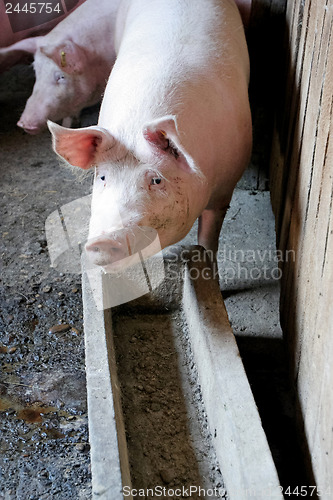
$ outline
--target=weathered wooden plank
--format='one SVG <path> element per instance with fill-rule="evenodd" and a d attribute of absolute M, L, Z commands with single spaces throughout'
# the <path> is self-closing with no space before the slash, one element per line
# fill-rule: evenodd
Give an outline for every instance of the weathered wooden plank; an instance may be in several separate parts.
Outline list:
<path fill-rule="evenodd" d="M 304 336 L 299 365 L 298 384 L 308 443 L 312 458 L 313 469 L 318 482 L 323 487 L 333 489 L 332 473 L 327 474 L 328 470 L 332 470 L 333 460 L 333 432 L 330 424 L 332 417 L 332 364 L 333 360 L 332 343 L 332 327 L 333 323 L 331 299 L 333 288 L 333 240 L 333 141 L 332 137 L 333 127 L 332 105 L 333 87 L 333 46 L 331 38 L 332 18 L 327 21 L 328 26 L 323 37 L 323 43 L 328 49 L 325 70 L 323 74 L 324 82 L 320 107 L 320 115 L 314 163 L 316 171 L 309 195 L 309 204 L 304 243 L 304 253 L 306 257 L 303 264 L 303 272 L 300 277 L 302 295 L 299 300 L 300 307 L 304 312 L 301 328 L 304 332 Z M 326 492 L 324 498 L 332 498 Z"/>
<path fill-rule="evenodd" d="M 294 356 L 298 352 L 302 339 L 296 324 L 294 324 L 294 318 L 298 318 L 296 311 L 295 291 L 297 270 L 299 265 L 300 253 L 298 248 L 301 241 L 300 235 L 303 209 L 303 197 L 299 190 L 300 186 L 300 177 L 304 170 L 300 169 L 304 130 L 308 100 L 313 52 L 316 36 L 309 28 L 309 23 L 316 19 L 316 8 L 310 2 L 306 2 L 303 13 L 307 17 L 303 20 L 299 37 L 300 38 L 298 54 L 295 63 L 294 94 L 290 105 L 291 113 L 291 121 L 289 126 L 285 170 L 287 180 L 285 189 L 286 193 L 283 203 L 283 213 L 279 241 L 280 249 L 294 251 L 294 259 L 283 269 L 284 275 L 281 292 L 282 324 L 285 328 L 293 323 L 294 336 L 287 337 L 290 351 Z M 293 358 L 292 365 L 297 367 L 297 362 Z M 310 49 L 305 51 L 305 44 Z"/>
<path fill-rule="evenodd" d="M 301 126 L 299 109 L 300 101 L 299 89 L 302 72 L 304 53 L 304 44 L 300 43 L 300 39 L 304 40 L 307 35 L 306 25 L 302 21 L 304 13 L 307 15 L 310 3 L 306 2 L 304 7 L 302 1 L 287 3 L 286 32 L 286 44 L 284 48 L 286 56 L 284 74 L 284 88 L 280 106 L 277 110 L 276 123 L 277 128 L 273 150 L 274 154 L 271 158 L 271 170 L 272 202 L 277 218 L 277 235 L 280 248 L 284 250 L 287 248 L 287 241 L 289 232 L 290 216 L 297 175 L 296 160 L 298 152 L 297 147 L 298 143 L 295 139 Z M 284 168 L 285 164 L 290 165 L 294 168 Z"/>
<path fill-rule="evenodd" d="M 332 114 L 333 84 L 333 7 L 331 1 L 313 2 L 305 0 L 305 4 L 290 2 L 287 7 L 287 23 L 290 28 L 288 40 L 290 44 L 289 69 L 286 73 L 287 84 L 292 86 L 284 91 L 284 110 L 280 110 L 277 120 L 272 151 L 271 168 L 276 183 L 272 188 L 272 200 L 277 219 L 278 240 L 281 250 L 291 249 L 295 251 L 296 260 L 285 263 L 281 291 L 281 313 L 282 325 L 287 338 L 293 372 L 297 385 L 304 429 L 315 479 L 319 488 L 321 498 L 331 500 L 333 492 L 333 431 L 332 427 L 333 413 L 332 391 L 333 377 L 333 308 L 331 304 L 333 288 L 333 120 Z M 283 174 L 275 171 L 281 167 Z M 295 27 L 297 19 L 302 22 Z"/>
<path fill-rule="evenodd" d="M 298 314 L 296 324 L 294 321 L 296 311 L 304 310 L 304 296 L 306 287 L 303 275 L 306 268 L 303 264 L 303 258 L 308 250 L 304 245 L 304 236 L 307 225 L 313 236 L 313 229 L 308 218 L 308 202 L 314 171 L 318 174 L 318 168 L 314 163 L 318 131 L 318 120 L 321 103 L 324 72 L 327 48 L 323 51 L 322 42 L 322 36 L 325 10 L 323 5 L 313 10 L 311 18 L 308 22 L 309 30 L 312 34 L 308 39 L 309 50 L 305 52 L 306 70 L 304 70 L 305 84 L 301 82 L 305 89 L 301 98 L 302 105 L 299 111 L 304 118 L 299 143 L 295 149 L 298 149 L 298 172 L 290 218 L 288 248 L 292 248 L 297 256 L 291 273 L 289 273 L 286 288 L 293 291 L 293 300 L 288 299 L 289 306 L 285 310 L 287 324 L 294 322 L 293 328 L 295 332 L 293 339 L 294 344 L 293 349 L 295 357 L 295 376 L 297 376 L 297 367 L 299 360 L 304 333 L 302 326 L 304 314 Z"/>
<path fill-rule="evenodd" d="M 308 334 L 308 339 L 303 345 L 299 376 L 299 390 L 302 407 L 305 431 L 312 460 L 312 466 L 318 487 L 324 492 L 321 496 L 324 500 L 331 500 L 333 488 L 332 466 L 333 462 L 333 437 L 332 426 L 333 404 L 332 394 L 333 380 L 333 348 L 332 335 L 333 313 L 332 301 L 333 265 L 332 259 L 333 251 L 333 220 L 331 216 L 329 226 L 325 228 L 328 236 L 326 249 L 324 258 L 321 285 L 322 292 L 315 294 L 309 302 L 309 309 L 308 316 L 310 320 L 310 310 L 313 309 L 317 327 L 311 333 L 305 323 L 305 327 Z M 331 188 L 331 198 L 332 196 L 332 178 L 330 184 L 326 187 Z M 333 152 L 331 144 L 330 153 L 332 159 Z M 332 197 L 328 205 L 332 208 Z"/>
<path fill-rule="evenodd" d="M 300 37 L 300 43 L 302 47 L 299 51 L 295 71 L 295 80 L 296 96 L 291 104 L 292 114 L 295 118 L 292 130 L 289 126 L 289 143 L 286 157 L 288 176 L 286 188 L 286 197 L 284 201 L 284 210 L 279 241 L 281 248 L 294 250 L 298 259 L 298 251 L 300 224 L 303 219 L 303 200 L 300 194 L 300 184 L 304 176 L 304 169 L 299 170 L 300 165 L 308 153 L 308 138 L 304 138 L 305 124 L 307 113 L 312 66 L 317 37 L 318 9 L 312 3 L 309 8 L 305 6 L 304 13 L 308 17 L 303 21 Z M 288 266 L 285 281 L 286 291 L 292 291 L 294 276 L 297 272 L 298 262 L 296 261 L 294 266 Z M 285 315 L 294 316 L 295 311 L 287 293 L 283 295 L 286 299 L 284 303 Z M 306 44 L 308 50 L 303 50 Z M 291 308 L 288 312 L 289 305 Z"/>
<path fill-rule="evenodd" d="M 120 401 L 120 394 L 115 371 L 114 352 L 110 345 L 112 341 L 110 335 L 111 311 L 97 310 L 87 273 L 83 273 L 83 293 L 86 367 L 89 431 L 91 450 L 93 498 L 99 498 L 105 500 L 123 500 L 122 487 L 131 485 L 124 425 Z M 132 499 L 132 495 L 128 498 Z"/>
<path fill-rule="evenodd" d="M 304 138 L 305 143 L 309 143 L 308 149 L 304 153 L 304 162 L 308 161 L 308 166 L 304 166 L 307 173 L 300 188 L 301 192 L 307 193 L 303 227 L 302 232 L 303 236 L 300 247 L 300 252 L 302 256 L 300 260 L 300 266 L 297 272 L 300 277 L 300 285 L 298 289 L 298 300 L 300 308 L 304 310 L 310 293 L 313 298 L 313 293 L 320 293 L 321 279 L 321 265 L 325 248 L 326 234 L 330 216 L 330 180 L 327 176 L 330 166 L 326 164 L 332 115 L 332 103 L 333 87 L 332 83 L 333 47 L 330 41 L 332 26 L 332 17 L 327 16 L 324 11 L 316 64 L 313 69 L 314 77 L 310 87 L 309 98 L 311 105 L 308 110 Z M 313 275 L 317 276 L 309 291 L 309 283 Z M 306 313 L 300 324 L 300 329 L 304 331 L 304 319 L 308 316 Z M 306 330 L 311 330 L 315 325 L 315 318 Z M 315 251 L 309 251 L 313 246 L 315 241 Z M 329 199 L 325 199 L 325 193 L 329 195 Z M 313 147 L 311 151 L 310 147 L 313 139 Z"/>
<path fill-rule="evenodd" d="M 333 318 L 332 295 L 333 273 L 333 216 L 332 212 L 333 206 L 333 191 L 332 189 L 330 202 L 331 212 L 330 225 L 326 228 L 327 236 L 324 263 L 322 271 L 323 283 L 321 299 L 318 306 L 317 324 L 326 326 L 320 329 L 320 341 L 318 340 L 313 351 L 313 358 L 317 360 L 318 373 L 321 369 L 318 379 L 313 378 L 313 388 L 317 397 L 314 401 L 314 406 L 305 418 L 305 422 L 310 431 L 309 440 L 314 469 L 318 484 L 326 488 L 322 499 L 327 500 L 332 499 L 333 485 L 332 469 L 333 465 L 333 430 L 332 426 L 333 404 L 332 392 L 333 382 L 333 351 L 332 332 Z M 333 154 L 333 141 L 331 135 L 326 157 L 332 162 Z M 314 338 L 318 338 L 318 332 Z M 331 172 L 331 182 L 333 177 Z"/>

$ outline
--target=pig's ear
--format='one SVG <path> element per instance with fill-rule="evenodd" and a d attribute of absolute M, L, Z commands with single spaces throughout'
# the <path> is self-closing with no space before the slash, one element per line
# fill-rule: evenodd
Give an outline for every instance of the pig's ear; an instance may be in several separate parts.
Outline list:
<path fill-rule="evenodd" d="M 85 128 L 75 129 L 65 128 L 48 120 L 47 125 L 53 137 L 53 148 L 56 153 L 71 165 L 79 167 L 86 170 L 97 164 L 97 155 L 114 146 L 115 140 L 108 131 L 100 127 L 94 126 Z"/>
<path fill-rule="evenodd" d="M 6 47 L 0 49 L 0 53 L 2 54 L 16 52 L 25 52 L 33 54 L 35 54 L 38 48 L 42 42 L 44 38 L 44 36 L 38 36 L 36 37 L 32 37 L 24 39 L 17 42 L 10 46 Z"/>
<path fill-rule="evenodd" d="M 45 45 L 41 46 L 41 52 L 54 61 L 59 67 L 63 71 L 69 74 L 75 73 L 78 74 L 83 72 L 85 66 L 86 60 L 86 56 L 83 49 L 81 48 L 71 40 L 65 40 L 56 46 L 52 45 Z"/>
<path fill-rule="evenodd" d="M 27 58 L 27 54 L 35 54 L 38 48 L 40 43 L 44 38 L 43 35 L 39 37 L 33 37 L 22 40 L 8 47 L 4 47 L 0 49 L 0 72 L 5 71 L 13 65 L 22 62 Z"/>
<path fill-rule="evenodd" d="M 146 125 L 143 130 L 143 134 L 145 138 L 158 154 L 171 155 L 176 159 L 180 167 L 189 172 L 198 170 L 193 159 L 185 150 L 181 143 L 178 130 L 177 128 L 176 117 L 170 115 L 156 120 Z"/>

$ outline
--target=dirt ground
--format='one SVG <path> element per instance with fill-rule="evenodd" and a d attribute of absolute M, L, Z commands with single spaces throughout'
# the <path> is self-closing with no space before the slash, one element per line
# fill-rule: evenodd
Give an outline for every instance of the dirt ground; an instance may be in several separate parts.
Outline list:
<path fill-rule="evenodd" d="M 44 227 L 46 217 L 58 207 L 90 192 L 91 179 L 79 183 L 68 169 L 61 168 L 52 150 L 49 131 L 37 136 L 29 136 L 15 125 L 31 92 L 33 81 L 33 72 L 31 67 L 18 66 L 0 76 L 0 103 L 1 117 L 0 132 L 1 212 L 0 353 L 1 374 L 0 379 L 0 498 L 12 499 L 73 498 L 91 498 L 91 481 L 88 437 L 81 293 L 81 275 L 61 275 L 51 267 L 46 246 Z"/>

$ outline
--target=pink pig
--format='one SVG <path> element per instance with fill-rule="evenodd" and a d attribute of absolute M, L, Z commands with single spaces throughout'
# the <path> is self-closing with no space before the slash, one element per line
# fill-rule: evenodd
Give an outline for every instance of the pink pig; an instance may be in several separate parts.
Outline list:
<path fill-rule="evenodd" d="M 54 150 L 71 165 L 86 169 L 95 168 L 91 218 L 86 249 L 92 263 L 106 267 L 119 266 L 120 261 L 136 250 L 136 239 L 142 239 L 143 228 L 152 228 L 157 231 L 162 248 L 177 242 L 189 232 L 195 220 L 199 217 L 198 241 L 206 248 L 217 252 L 220 229 L 235 186 L 249 161 L 252 141 L 251 116 L 248 97 L 249 61 L 243 26 L 238 9 L 233 0 L 133 0 L 123 2 L 118 14 L 116 33 L 117 60 L 111 73 L 104 96 L 97 126 L 73 130 L 49 122 Z"/>
<path fill-rule="evenodd" d="M 34 67 L 36 75 L 36 80 L 32 94 L 28 100 L 18 125 L 31 134 L 39 133 L 45 126 L 48 119 L 55 121 L 70 117 L 77 116 L 84 107 L 90 106 L 101 100 L 104 89 L 113 64 L 115 60 L 114 39 L 116 14 L 120 0 L 87 0 L 61 22 L 47 35 L 25 39 L 20 41 L 8 48 L 0 50 L 0 54 L 5 51 L 24 51 L 34 54 Z M 68 118 L 65 123 L 70 124 Z"/>

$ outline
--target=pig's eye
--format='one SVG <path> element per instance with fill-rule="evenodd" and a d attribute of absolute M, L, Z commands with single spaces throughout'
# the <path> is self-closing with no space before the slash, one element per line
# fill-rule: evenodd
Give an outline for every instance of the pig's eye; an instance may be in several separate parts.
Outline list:
<path fill-rule="evenodd" d="M 149 190 L 153 189 L 154 190 L 159 190 L 164 188 L 165 184 L 165 180 L 163 177 L 159 176 L 159 174 L 160 173 L 151 171 L 146 174 L 147 183 Z"/>
<path fill-rule="evenodd" d="M 65 76 L 64 74 L 60 72 L 56 72 L 54 75 L 55 82 L 57 83 L 61 83 L 65 81 Z"/>
<path fill-rule="evenodd" d="M 162 181 L 162 179 L 158 177 L 153 177 L 150 182 L 151 185 L 160 185 Z"/>
<path fill-rule="evenodd" d="M 105 175 L 104 175 L 100 177 L 100 180 L 104 182 L 105 180 Z"/>

